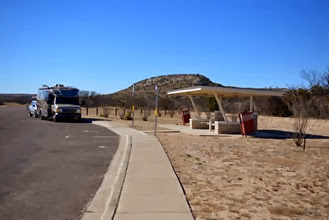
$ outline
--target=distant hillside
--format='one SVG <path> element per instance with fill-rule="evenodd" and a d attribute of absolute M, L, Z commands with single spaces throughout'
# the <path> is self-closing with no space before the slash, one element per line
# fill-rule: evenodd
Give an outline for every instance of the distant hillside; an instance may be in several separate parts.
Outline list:
<path fill-rule="evenodd" d="M 4 104 L 6 102 L 13 102 L 21 104 L 25 104 L 31 102 L 32 100 L 32 96 L 35 96 L 35 94 L 0 94 L 0 105 Z"/>
<path fill-rule="evenodd" d="M 167 92 L 170 90 L 194 86 L 214 86 L 221 87 L 222 85 L 218 83 L 213 82 L 205 76 L 200 74 L 174 74 L 172 75 L 166 75 L 149 78 L 135 83 L 135 88 L 136 106 L 152 106 L 154 102 L 155 86 L 158 82 L 159 90 L 159 95 L 161 100 L 169 101 L 165 99 L 169 99 L 171 101 L 175 99 L 178 100 L 182 100 L 186 101 L 186 97 L 167 97 Z M 127 88 L 111 94 L 105 95 L 100 95 L 98 102 L 102 104 L 116 105 L 127 106 L 131 105 L 132 84 L 131 86 Z"/>

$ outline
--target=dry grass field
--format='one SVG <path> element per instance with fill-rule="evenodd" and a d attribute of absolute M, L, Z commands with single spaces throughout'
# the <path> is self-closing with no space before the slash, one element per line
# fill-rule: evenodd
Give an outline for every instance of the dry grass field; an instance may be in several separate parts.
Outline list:
<path fill-rule="evenodd" d="M 305 152 L 295 146 L 291 138 L 274 138 L 240 137 L 194 136 L 178 133 L 167 133 L 159 134 L 158 137 L 168 155 L 183 186 L 194 215 L 198 219 L 298 219 L 329 219 L 329 120 L 311 120 L 309 133 L 320 136 L 308 138 Z M 272 117 L 259 117 L 259 130 L 291 131 L 293 119 Z M 151 130 L 154 125 L 153 121 L 144 122 L 136 115 L 135 128 L 139 130 Z M 177 115 L 172 118 L 168 117 L 159 117 L 159 124 L 181 124 L 180 117 Z M 119 120 L 130 127 L 132 121 L 124 121 L 115 116 L 110 114 L 109 120 Z"/>
<path fill-rule="evenodd" d="M 159 138 L 167 153 L 184 187 L 196 219 L 327 219 L 329 207 L 329 151 L 328 140 L 310 140 L 306 153 L 295 147 L 290 139 L 286 140 L 243 138 L 228 138 L 190 136 L 182 134 L 160 134 Z"/>

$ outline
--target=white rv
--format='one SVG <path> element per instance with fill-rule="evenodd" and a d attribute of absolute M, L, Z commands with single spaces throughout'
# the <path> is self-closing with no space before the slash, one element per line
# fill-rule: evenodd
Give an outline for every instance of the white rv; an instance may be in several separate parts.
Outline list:
<path fill-rule="evenodd" d="M 71 87 L 66 87 L 61 84 L 57 84 L 54 86 L 49 88 L 46 84 L 38 90 L 37 98 L 37 102 L 38 116 L 42 119 L 52 119 L 55 121 L 62 119 L 70 119 L 79 121 L 81 118 L 81 110 L 79 102 L 79 89 Z"/>

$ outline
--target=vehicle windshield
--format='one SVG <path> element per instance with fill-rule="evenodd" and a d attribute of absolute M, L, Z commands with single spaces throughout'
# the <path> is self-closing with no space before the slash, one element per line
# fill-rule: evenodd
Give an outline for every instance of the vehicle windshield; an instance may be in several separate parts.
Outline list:
<path fill-rule="evenodd" d="M 79 98 L 77 97 L 61 97 L 57 96 L 56 99 L 56 104 L 66 104 L 79 105 Z"/>

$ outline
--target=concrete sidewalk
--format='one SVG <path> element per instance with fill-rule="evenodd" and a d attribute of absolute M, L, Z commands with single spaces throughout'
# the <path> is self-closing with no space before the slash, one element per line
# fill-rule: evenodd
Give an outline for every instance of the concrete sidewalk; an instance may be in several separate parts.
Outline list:
<path fill-rule="evenodd" d="M 190 220 L 194 219 L 180 184 L 176 176 L 169 160 L 163 148 L 155 136 L 148 135 L 130 128 L 125 127 L 118 123 L 108 122 L 98 122 L 120 135 L 128 135 L 132 136 L 132 146 L 130 158 L 127 171 L 118 206 L 114 218 L 116 220 L 128 220 L 132 219 L 136 220 L 141 219 L 146 220 L 150 219 L 165 220 Z"/>

